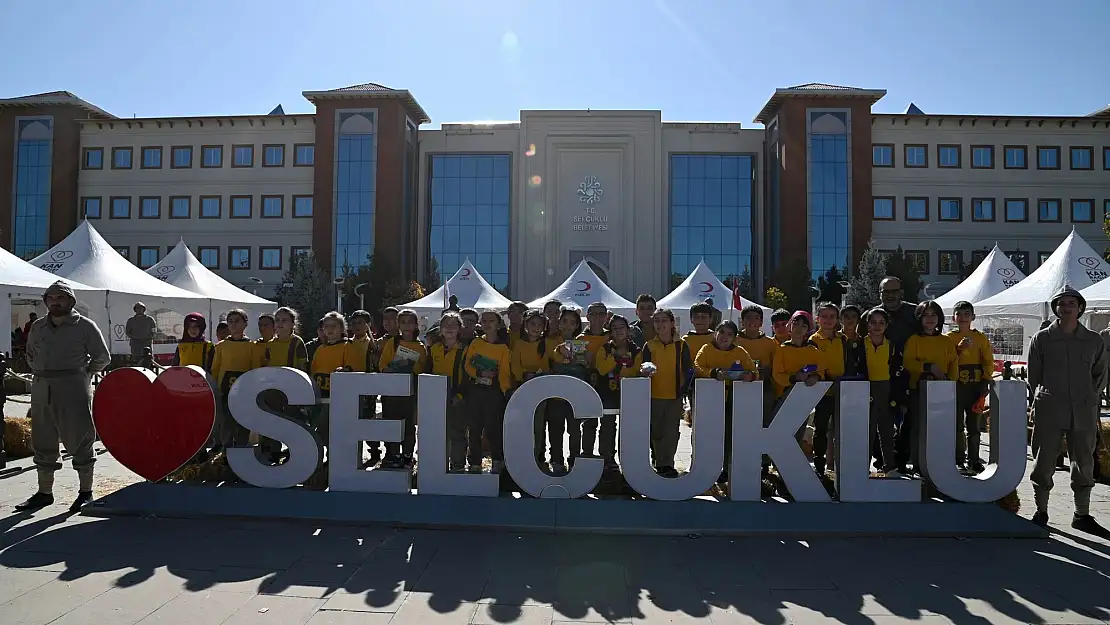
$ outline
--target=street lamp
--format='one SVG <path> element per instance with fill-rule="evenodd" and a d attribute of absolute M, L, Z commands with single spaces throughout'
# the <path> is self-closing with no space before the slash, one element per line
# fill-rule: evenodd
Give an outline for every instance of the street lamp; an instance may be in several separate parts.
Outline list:
<path fill-rule="evenodd" d="M 816 307 L 817 299 L 820 297 L 821 291 L 817 288 L 813 286 L 808 287 L 812 294 L 811 299 L 811 314 L 816 315 Z"/>
<path fill-rule="evenodd" d="M 359 306 L 361 310 L 365 310 L 364 300 L 365 294 L 363 291 L 364 287 L 369 287 L 371 283 L 367 282 L 356 285 L 354 289 L 354 293 L 359 297 L 360 306 Z"/>
<path fill-rule="evenodd" d="M 259 286 L 253 288 L 254 295 L 258 295 L 258 291 L 260 287 L 264 285 L 264 281 L 257 277 L 248 277 L 248 281 L 249 280 Z"/>
<path fill-rule="evenodd" d="M 841 297 L 841 301 L 840 303 L 842 309 L 845 304 L 845 299 L 848 292 L 851 286 L 851 283 L 846 281 L 838 281 L 837 283 L 843 290 Z"/>
<path fill-rule="evenodd" d="M 336 297 L 336 311 L 342 313 L 342 298 L 341 287 L 345 281 L 343 277 L 337 277 L 332 280 L 335 287 Z"/>

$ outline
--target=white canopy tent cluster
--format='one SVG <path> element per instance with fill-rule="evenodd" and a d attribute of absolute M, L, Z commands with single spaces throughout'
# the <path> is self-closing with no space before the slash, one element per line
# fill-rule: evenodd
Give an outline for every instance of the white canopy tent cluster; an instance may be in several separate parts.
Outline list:
<path fill-rule="evenodd" d="M 0 293 L 6 293 L 8 297 L 0 297 L 0 307 L 6 307 L 13 328 L 31 311 L 43 312 L 42 293 L 54 280 L 63 279 L 73 287 L 78 298 L 78 310 L 96 322 L 101 329 L 112 353 L 130 353 L 130 346 L 125 334 L 125 325 L 137 302 L 142 302 L 157 323 L 154 353 L 172 352 L 183 330 L 184 315 L 198 310 L 207 316 L 211 335 L 218 313 L 237 306 L 272 310 L 275 304 L 234 287 L 199 263 L 182 241 L 162 262 L 147 271 L 140 269 L 117 252 L 88 222 L 84 221 L 60 243 L 30 261 L 24 261 L 0 249 Z M 10 349 L 11 331 L 0 336 L 0 346 Z"/>

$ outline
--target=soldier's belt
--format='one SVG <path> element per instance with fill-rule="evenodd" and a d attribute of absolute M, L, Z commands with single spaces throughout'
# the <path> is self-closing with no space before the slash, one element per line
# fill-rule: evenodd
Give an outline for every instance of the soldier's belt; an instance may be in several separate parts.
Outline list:
<path fill-rule="evenodd" d="M 36 371 L 32 374 L 36 377 L 49 378 L 59 378 L 79 375 L 83 375 L 86 373 L 86 369 L 82 368 L 76 368 L 74 369 L 50 370 L 44 370 Z"/>

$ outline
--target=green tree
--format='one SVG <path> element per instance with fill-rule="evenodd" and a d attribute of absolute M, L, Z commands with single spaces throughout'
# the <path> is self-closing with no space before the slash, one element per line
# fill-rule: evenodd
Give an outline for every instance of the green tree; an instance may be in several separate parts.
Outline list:
<path fill-rule="evenodd" d="M 275 291 L 276 300 L 283 306 L 291 307 L 299 312 L 301 327 L 300 332 L 306 339 L 315 337 L 315 326 L 318 320 L 331 310 L 335 301 L 335 288 L 326 271 L 316 260 L 313 253 L 299 254 L 292 257 L 288 268 L 283 275 L 282 282 Z"/>
<path fill-rule="evenodd" d="M 754 301 L 758 299 L 755 292 L 754 280 L 749 267 L 745 266 L 742 272 L 737 276 L 732 276 L 730 280 L 725 283 L 732 288 L 738 288 L 741 297 L 749 301 Z"/>
<path fill-rule="evenodd" d="M 787 296 L 782 290 L 775 286 L 770 286 L 766 291 L 764 299 L 765 299 L 765 305 L 772 309 L 778 309 L 780 308 L 789 309 L 789 302 Z"/>
<path fill-rule="evenodd" d="M 887 276 L 896 277 L 901 280 L 905 300 L 912 302 L 918 301 L 922 285 L 919 270 L 911 258 L 907 256 L 900 245 L 894 252 L 887 255 L 886 264 Z"/>
<path fill-rule="evenodd" d="M 880 304 L 880 283 L 887 274 L 885 255 L 870 244 L 863 253 L 856 274 L 850 281 L 851 285 L 846 293 L 845 302 L 860 307 L 864 311 Z"/>
<path fill-rule="evenodd" d="M 812 307 L 812 299 L 815 295 L 811 289 L 813 282 L 809 268 L 802 262 L 788 262 L 778 268 L 772 281 L 786 296 L 788 304 L 787 310 L 804 310 L 809 311 Z"/>
<path fill-rule="evenodd" d="M 1102 231 L 1105 236 L 1110 240 L 1110 212 L 1106 212 L 1108 213 L 1104 213 L 1104 219 L 1102 225 Z M 1110 247 L 1104 248 L 1104 258 L 1110 262 Z"/>
<path fill-rule="evenodd" d="M 827 301 L 839 305 L 846 290 L 839 282 L 845 281 L 846 276 L 842 274 L 837 266 L 834 265 L 829 267 L 823 275 L 819 277 L 816 286 L 820 290 L 819 301 Z"/>
<path fill-rule="evenodd" d="M 432 255 L 428 260 L 424 277 L 421 283 L 422 288 L 426 294 L 433 292 L 441 286 L 442 282 L 439 273 L 439 267 L 437 259 Z"/>
<path fill-rule="evenodd" d="M 682 284 L 682 283 L 686 278 L 688 276 L 675 272 L 670 275 L 669 281 L 670 289 L 668 290 L 672 291 Z"/>

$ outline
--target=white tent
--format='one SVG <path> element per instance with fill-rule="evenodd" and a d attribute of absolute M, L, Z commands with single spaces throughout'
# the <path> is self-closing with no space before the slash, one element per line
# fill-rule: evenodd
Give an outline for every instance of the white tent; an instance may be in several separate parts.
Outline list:
<path fill-rule="evenodd" d="M 1110 268 L 1099 253 L 1095 252 L 1074 230 L 1038 269 L 1014 286 L 976 304 L 977 323 L 988 335 L 999 359 L 1007 359 L 1018 362 L 1024 362 L 1030 340 L 1042 321 L 1052 318 L 1049 301 L 1064 284 L 1081 291 L 1110 276 Z"/>
<path fill-rule="evenodd" d="M 196 309 L 207 309 L 210 305 L 209 298 L 165 283 L 149 275 L 119 254 L 87 221 L 83 222 L 62 241 L 30 262 L 34 265 L 55 275 L 107 291 L 107 322 L 112 331 L 104 333 L 112 353 L 130 353 L 130 347 L 124 332 L 126 320 L 133 315 L 133 305 L 140 300 L 147 306 L 147 313 L 156 319 L 155 353 L 171 352 L 181 333 L 184 315 Z"/>
<path fill-rule="evenodd" d="M 947 315 L 952 315 L 954 305 L 962 300 L 976 304 L 1013 286 L 1026 277 L 996 244 L 991 251 L 968 277 L 954 288 L 935 300 L 944 310 Z"/>
<path fill-rule="evenodd" d="M 0 351 L 11 352 L 11 333 L 14 328 L 23 326 L 29 313 L 45 314 L 45 307 L 42 301 L 43 291 L 60 278 L 23 260 L 0 247 L 0 318 L 6 321 L 7 330 L 0 334 Z M 105 306 L 105 292 L 75 281 L 62 279 L 73 288 L 78 301 L 77 310 L 102 325 L 102 330 L 107 327 L 107 312 Z"/>
<path fill-rule="evenodd" d="M 438 321 L 443 310 L 447 308 L 451 297 L 455 297 L 459 308 L 473 308 L 480 312 L 487 309 L 505 311 L 512 302 L 489 284 L 474 267 L 470 261 L 466 260 L 455 274 L 440 288 L 422 298 L 398 307 L 414 310 L 420 319 L 421 332 Z"/>
<path fill-rule="evenodd" d="M 158 263 L 147 270 L 146 273 L 169 284 L 212 299 L 206 313 L 210 334 L 212 334 L 219 317 L 223 313 L 233 308 L 244 308 L 253 321 L 262 312 L 273 312 L 277 304 L 236 287 L 204 266 L 190 251 L 184 240 L 180 240 L 176 247 Z"/>
<path fill-rule="evenodd" d="M 712 299 L 714 306 L 722 312 L 722 319 L 727 320 L 739 321 L 740 312 L 745 306 L 758 305 L 741 297 L 740 311 L 733 306 L 734 295 L 731 290 L 721 282 L 704 261 L 701 261 L 685 280 L 669 294 L 658 301 L 658 307 L 672 309 L 678 319 L 680 331 L 684 333 L 692 329 L 689 320 L 689 308 L 695 304 L 705 302 L 706 299 Z M 770 333 L 772 325 L 770 318 L 772 309 L 759 305 L 763 311 L 764 331 Z"/>
<path fill-rule="evenodd" d="M 583 313 L 591 303 L 602 302 L 613 312 L 628 316 L 635 313 L 635 304 L 627 300 L 618 294 L 602 281 L 590 267 L 586 261 L 581 261 L 566 280 L 554 290 L 543 297 L 537 299 L 528 304 L 529 308 L 542 309 L 544 303 L 550 300 L 558 300 L 564 305 L 573 304 L 582 309 Z"/>

